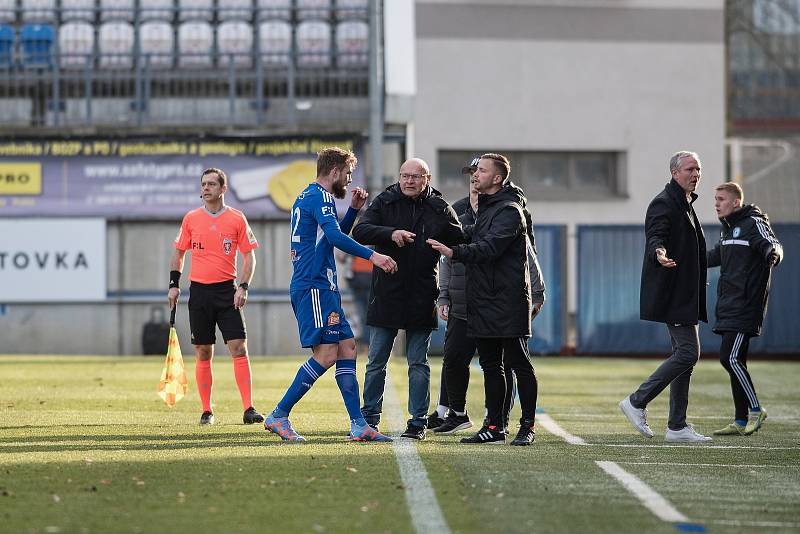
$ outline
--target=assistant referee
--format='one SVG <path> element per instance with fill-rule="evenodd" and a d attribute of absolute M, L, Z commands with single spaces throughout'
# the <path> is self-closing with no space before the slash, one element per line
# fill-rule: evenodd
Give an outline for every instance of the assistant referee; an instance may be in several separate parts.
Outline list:
<path fill-rule="evenodd" d="M 174 243 L 175 250 L 170 261 L 170 277 L 168 300 L 171 309 L 176 306 L 180 292 L 179 283 L 187 250 L 191 250 L 190 296 L 188 305 L 192 343 L 195 347 L 196 359 L 195 375 L 202 404 L 201 425 L 213 424 L 212 393 L 213 375 L 212 366 L 217 325 L 232 356 L 235 377 L 244 408 L 243 423 L 250 424 L 263 422 L 263 416 L 254 409 L 251 398 L 252 394 L 251 369 L 247 350 L 245 321 L 243 311 L 256 262 L 254 250 L 258 247 L 258 243 L 243 213 L 224 204 L 224 195 L 227 190 L 227 177 L 219 168 L 208 168 L 201 174 L 201 197 L 205 205 L 186 213 Z M 237 250 L 242 253 L 243 263 L 237 287 Z"/>

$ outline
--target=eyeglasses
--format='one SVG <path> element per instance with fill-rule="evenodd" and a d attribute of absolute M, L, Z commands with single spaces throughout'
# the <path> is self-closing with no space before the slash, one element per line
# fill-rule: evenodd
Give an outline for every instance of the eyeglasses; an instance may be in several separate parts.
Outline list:
<path fill-rule="evenodd" d="M 428 174 L 416 174 L 400 173 L 399 177 L 402 180 L 418 181 L 428 176 Z"/>

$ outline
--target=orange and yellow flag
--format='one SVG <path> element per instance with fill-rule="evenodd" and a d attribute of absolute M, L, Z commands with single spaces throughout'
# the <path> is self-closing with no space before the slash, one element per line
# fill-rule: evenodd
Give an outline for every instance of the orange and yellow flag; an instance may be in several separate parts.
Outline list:
<path fill-rule="evenodd" d="M 184 397 L 188 390 L 188 383 L 177 333 L 174 325 L 170 328 L 168 348 L 164 367 L 161 374 L 161 379 L 158 388 L 158 394 L 168 406 L 173 406 Z"/>

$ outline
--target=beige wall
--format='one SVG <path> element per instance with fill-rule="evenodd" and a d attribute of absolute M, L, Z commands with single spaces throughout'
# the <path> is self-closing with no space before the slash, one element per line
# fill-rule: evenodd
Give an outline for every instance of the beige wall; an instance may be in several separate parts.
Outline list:
<path fill-rule="evenodd" d="M 492 150 L 612 150 L 625 152 L 628 198 L 590 202 L 531 202 L 538 222 L 572 224 L 613 223 L 641 223 L 648 201 L 668 182 L 668 158 L 674 151 L 686 148 L 701 154 L 705 177 L 700 186 L 699 215 L 703 221 L 714 221 L 711 190 L 724 176 L 724 59 L 721 0 L 717 9 L 707 9 L 711 2 L 698 3 L 706 9 L 610 9 L 615 6 L 648 5 L 643 2 L 538 2 L 488 9 L 492 2 L 472 2 L 457 6 L 450 3 L 417 1 L 417 51 L 418 75 L 413 144 L 417 154 L 438 168 L 437 151 L 443 149 Z M 652 41 L 642 34 L 641 26 L 652 28 Z M 562 39 L 552 38 L 561 31 Z M 694 42 L 679 42 L 687 37 Z"/>

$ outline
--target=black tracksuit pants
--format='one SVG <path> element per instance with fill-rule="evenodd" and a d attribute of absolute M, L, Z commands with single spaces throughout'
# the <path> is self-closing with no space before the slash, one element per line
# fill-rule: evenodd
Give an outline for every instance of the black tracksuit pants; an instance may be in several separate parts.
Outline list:
<path fill-rule="evenodd" d="M 720 350 L 720 362 L 730 376 L 731 387 L 735 409 L 735 420 L 747 420 L 749 410 L 760 406 L 752 380 L 747 369 L 747 358 L 750 335 L 736 332 L 723 332 Z"/>
<path fill-rule="evenodd" d="M 510 368 L 516 376 L 518 385 L 522 414 L 521 421 L 531 421 L 525 425 L 531 425 L 535 417 L 538 389 L 538 383 L 528 350 L 526 337 L 516 337 L 512 338 L 475 338 L 480 364 L 484 372 L 484 385 L 489 424 L 503 428 L 504 421 L 503 408 L 506 395 L 506 379 L 504 373 L 506 367 Z"/>
<path fill-rule="evenodd" d="M 439 401 L 440 405 L 447 406 L 452 410 L 458 412 L 465 412 L 466 398 L 470 376 L 470 364 L 476 352 L 476 340 L 467 335 L 467 321 L 451 316 L 448 320 L 445 334 L 443 367 Z M 506 424 L 516 396 L 515 379 L 511 367 L 504 367 L 506 388 L 504 398 L 504 420 Z"/>

